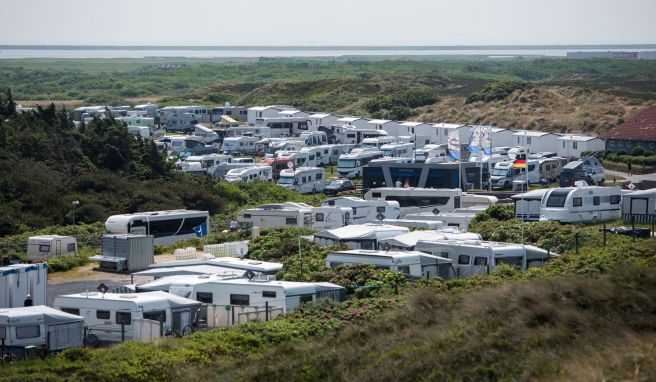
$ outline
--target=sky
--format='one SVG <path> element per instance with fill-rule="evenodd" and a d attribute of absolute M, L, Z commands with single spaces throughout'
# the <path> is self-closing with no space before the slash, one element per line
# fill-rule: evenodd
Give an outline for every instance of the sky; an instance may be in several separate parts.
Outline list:
<path fill-rule="evenodd" d="M 643 44 L 656 43 L 656 0 L 321 0 L 156 0 L 0 0 L 0 44 L 73 45 L 469 45 L 608 44 Z"/>

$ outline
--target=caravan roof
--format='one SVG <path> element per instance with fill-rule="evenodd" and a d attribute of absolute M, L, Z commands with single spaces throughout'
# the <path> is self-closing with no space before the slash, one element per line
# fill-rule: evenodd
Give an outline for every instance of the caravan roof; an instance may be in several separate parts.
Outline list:
<path fill-rule="evenodd" d="M 163 291 L 168 292 L 171 285 L 181 285 L 190 286 L 203 283 L 231 278 L 243 277 L 244 274 L 240 275 L 230 272 L 218 274 L 203 274 L 197 275 L 187 274 L 183 274 L 164 276 L 158 278 L 152 281 L 136 285 L 136 290 L 140 292 L 145 291 Z"/>
<path fill-rule="evenodd" d="M 422 231 L 415 231 L 380 240 L 378 244 L 387 244 L 392 248 L 414 248 L 419 241 L 451 240 L 480 240 L 481 238 L 480 234 L 470 232 L 462 233 L 458 231 L 446 230 L 442 231 L 438 230 L 426 230 Z"/>
<path fill-rule="evenodd" d="M 385 238 L 409 232 L 409 228 L 399 226 L 380 224 L 366 223 L 364 224 L 356 224 L 324 231 L 315 234 L 315 237 L 323 237 L 336 240 L 359 239 L 375 239 L 379 240 Z"/>
<path fill-rule="evenodd" d="M 451 263 L 453 260 L 417 251 L 390 251 L 368 250 L 357 249 L 355 250 L 348 250 L 331 252 L 331 255 L 339 255 L 360 256 L 366 258 L 368 257 L 383 258 L 391 260 L 395 263 L 401 263 L 403 259 L 412 259 L 418 257 L 421 259 L 431 259 L 427 263 L 433 264 L 438 263 Z"/>
<path fill-rule="evenodd" d="M 282 263 L 277 263 L 255 260 L 243 259 L 231 257 L 221 257 L 219 258 L 204 260 L 187 260 L 157 263 L 149 265 L 149 269 L 165 268 L 200 265 L 209 265 L 233 269 L 250 270 L 254 272 L 274 273 L 282 269 Z"/>
<path fill-rule="evenodd" d="M 170 308 L 198 305 L 197 301 L 192 300 L 160 291 L 153 291 L 153 292 L 120 294 L 116 293 L 85 292 L 76 294 L 60 295 L 56 299 L 65 298 L 87 300 L 117 301 L 126 302 L 130 302 L 141 309 L 146 310 L 161 308 L 164 301 Z"/>
<path fill-rule="evenodd" d="M 204 264 L 200 265 L 192 265 L 149 269 L 134 273 L 134 275 L 143 276 L 149 276 L 158 278 L 167 276 L 190 275 L 221 274 L 233 274 L 238 276 L 242 276 L 248 271 L 238 269 L 225 267 L 209 264 Z"/>
<path fill-rule="evenodd" d="M 84 317 L 67 313 L 44 305 L 36 305 L 38 306 L 20 307 L 14 308 L 0 309 L 0 326 L 11 326 L 17 323 L 25 324 L 28 321 L 33 321 L 43 317 L 44 324 L 52 324 L 76 321 L 83 321 Z"/>

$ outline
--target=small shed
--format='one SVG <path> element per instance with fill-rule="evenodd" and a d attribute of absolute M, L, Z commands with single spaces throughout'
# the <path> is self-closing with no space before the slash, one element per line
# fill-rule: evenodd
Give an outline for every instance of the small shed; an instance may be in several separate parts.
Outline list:
<path fill-rule="evenodd" d="M 0 309 L 0 338 L 4 338 L 8 350 L 19 356 L 24 354 L 25 347 L 30 346 L 44 347 L 50 352 L 64 350 L 70 348 L 83 346 L 84 334 L 84 317 L 67 313 L 42 305 L 5 309 Z"/>
<path fill-rule="evenodd" d="M 101 254 L 90 258 L 92 260 L 99 261 L 101 270 L 105 270 L 121 272 L 132 272 L 147 269 L 149 265 L 154 264 L 154 256 L 153 235 L 119 234 L 105 234 L 101 240 Z"/>
<path fill-rule="evenodd" d="M 28 261 L 44 261 L 53 257 L 74 255 L 77 254 L 78 249 L 76 239 L 70 236 L 50 235 L 41 235 L 39 236 L 28 237 L 27 256 Z"/>
<path fill-rule="evenodd" d="M 633 218 L 635 219 L 635 223 L 650 224 L 656 220 L 656 188 L 632 192 L 627 194 L 624 194 L 622 198 L 622 215 L 624 223 L 631 223 Z"/>

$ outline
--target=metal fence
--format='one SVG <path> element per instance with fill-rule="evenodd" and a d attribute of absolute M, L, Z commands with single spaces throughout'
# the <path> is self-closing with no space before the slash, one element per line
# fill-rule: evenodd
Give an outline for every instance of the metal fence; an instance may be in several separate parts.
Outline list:
<path fill-rule="evenodd" d="M 246 323 L 253 321 L 259 321 L 263 322 L 275 319 L 280 315 L 284 313 L 284 308 L 280 307 L 275 307 L 266 305 L 257 307 L 253 306 L 225 305 L 208 305 L 201 311 L 201 316 L 206 322 L 208 328 L 223 328 Z"/>

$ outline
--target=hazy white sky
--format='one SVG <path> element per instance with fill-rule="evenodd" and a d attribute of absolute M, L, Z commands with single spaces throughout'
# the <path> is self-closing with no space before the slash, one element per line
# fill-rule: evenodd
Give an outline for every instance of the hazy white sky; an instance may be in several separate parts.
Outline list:
<path fill-rule="evenodd" d="M 157 0 L 0 0 L 0 44 L 160 45 L 377 45 L 580 44 L 656 43 L 656 0 L 231 0 Z"/>

